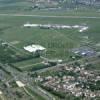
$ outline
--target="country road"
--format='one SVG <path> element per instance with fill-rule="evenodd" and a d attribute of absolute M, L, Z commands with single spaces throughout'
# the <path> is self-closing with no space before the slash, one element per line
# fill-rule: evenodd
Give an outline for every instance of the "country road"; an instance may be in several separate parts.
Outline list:
<path fill-rule="evenodd" d="M 87 59 L 92 58 L 90 57 L 83 57 L 85 58 L 81 58 L 81 59 L 68 62 L 61 64 L 57 64 L 59 65 L 49 67 L 35 71 L 33 73 L 37 72 L 38 73 L 42 73 L 50 70 L 54 70 L 60 67 L 64 66 L 69 65 L 76 62 L 82 60 L 80 61 Z M 100 60 L 95 60 L 97 61 L 90 62 L 93 64 L 100 61 Z M 96 57 L 100 55 L 97 54 L 95 55 L 91 57 Z M 46 58 L 41 57 L 41 58 L 46 60 Z M 47 58 L 47 60 L 48 60 L 48 59 Z"/>
<path fill-rule="evenodd" d="M 0 14 L 0 16 L 11 16 L 11 17 L 15 16 L 16 18 L 16 16 L 23 17 L 39 17 L 43 18 L 41 17 L 46 18 L 44 17 L 48 18 L 46 17 L 51 18 L 74 18 L 79 19 L 77 18 L 82 19 L 100 19 L 100 17 L 90 16 L 64 16 L 60 15 L 62 16 L 58 16 L 54 15 L 56 16 L 48 15 L 37 15 L 23 14 Z"/>

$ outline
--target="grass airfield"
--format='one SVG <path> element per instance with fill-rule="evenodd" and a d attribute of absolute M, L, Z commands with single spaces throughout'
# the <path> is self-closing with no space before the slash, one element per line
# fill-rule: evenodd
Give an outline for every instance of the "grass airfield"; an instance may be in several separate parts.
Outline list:
<path fill-rule="evenodd" d="M 73 48 L 75 48 L 89 44 L 92 47 L 100 43 L 100 27 L 99 29 L 100 23 L 100 13 L 96 12 L 96 10 L 91 10 L 93 11 L 87 10 L 82 12 L 81 10 L 61 11 L 57 11 L 39 10 L 25 11 L 21 9 L 22 10 L 17 10 L 13 9 L 11 10 L 7 9 L 2 12 L 1 10 L 0 13 L 0 38 L 4 40 L 5 40 L 23 51 L 24 51 L 23 47 L 28 45 L 32 44 L 32 43 L 41 45 L 47 49 L 46 57 L 52 59 L 60 59 L 67 60 L 72 53 L 69 51 Z M 72 25 L 70 26 L 77 25 L 85 25 L 89 27 L 89 29 L 85 31 L 80 33 L 78 29 L 55 29 L 49 29 L 31 28 L 25 28 L 22 26 L 28 22 L 34 24 L 59 24 Z M 24 65 L 28 66 L 39 63 L 41 62 L 36 61 L 36 63 L 32 63 L 35 61 L 28 60 L 30 61 L 20 62 L 16 63 L 15 66 L 16 64 L 19 68 L 23 68 Z M 7 15 L 1 15 L 3 14 L 9 14 Z M 88 35 L 88 39 L 83 37 L 87 37 Z M 26 67 L 25 67 L 26 69 L 28 68 Z M 100 48 L 99 46 L 98 49 Z M 13 15 L 14 13 L 14 17 Z"/>
<path fill-rule="evenodd" d="M 75 48 L 86 45 L 96 49 L 99 51 L 100 49 L 100 13 L 98 13 L 94 10 L 91 11 L 89 10 L 81 12 L 81 10 L 79 11 L 58 11 L 54 12 L 54 11 L 49 12 L 51 11 L 39 10 L 41 11 L 36 10 L 32 11 L 26 11 L 22 9 L 20 10 L 16 9 L 12 10 L 8 9 L 8 11 L 5 7 L 6 10 L 4 10 L 0 9 L 0 14 L 5 14 L 10 13 L 11 15 L 0 15 L 0 39 L 2 39 L 8 42 L 18 49 L 20 49 L 25 52 L 23 48 L 25 46 L 29 45 L 33 43 L 38 44 L 44 46 L 47 50 L 46 57 L 52 59 L 60 59 L 67 60 L 72 53 L 69 51 L 73 48 Z M 86 25 L 90 28 L 89 29 L 85 31 L 80 33 L 78 29 L 60 29 L 62 30 L 54 29 L 50 29 L 30 28 L 24 28 L 23 25 L 28 22 L 34 24 L 56 24 L 75 25 Z M 42 63 L 43 60 L 39 58 L 33 58 L 31 59 L 18 62 L 12 64 L 17 67 L 23 71 L 29 71 L 33 68 L 34 70 L 34 67 L 44 68 L 44 66 Z M 93 69 L 95 69 L 100 70 L 100 66 L 99 68 L 100 63 L 99 59 L 96 59 L 96 61 L 98 61 L 95 65 L 94 63 Z M 20 14 L 31 15 L 39 15 L 37 16 L 20 16 Z M 40 97 L 36 96 L 38 95 L 34 93 L 35 97 L 39 100 Z M 12 16 L 12 13 L 13 14 L 19 14 L 19 16 Z M 16 53 L 22 54 L 20 52 L 16 50 Z M 92 61 L 90 58 L 90 62 L 91 62 L 95 59 L 93 57 Z M 84 16 L 87 16 L 87 18 L 81 18 Z M 96 18 L 88 18 L 89 17 L 98 17 Z M 77 16 L 82 17 L 80 18 L 76 18 Z M 64 16 L 68 16 L 69 17 L 64 17 Z M 43 17 L 41 16 L 45 16 L 45 17 Z M 48 17 L 46 17 L 46 16 L 50 16 Z M 71 17 L 72 15 L 73 17 L 73 18 Z M 55 16 L 57 17 L 52 17 Z"/>
<path fill-rule="evenodd" d="M 90 19 L 82 18 L 84 19 L 74 18 L 46 18 L 36 17 L 14 16 L 0 16 L 0 37 L 5 40 L 12 43 L 16 41 L 17 41 L 14 45 L 19 48 L 23 49 L 24 46 L 29 44 L 32 43 L 39 44 L 47 48 L 47 55 L 52 58 L 67 58 L 68 54 L 68 50 L 72 48 L 80 46 L 81 41 L 82 43 L 83 36 L 88 36 L 90 41 L 91 41 L 94 43 L 98 43 L 100 38 L 99 37 L 100 33 L 99 35 L 100 30 L 99 25 L 99 21 L 100 19 Z M 86 24 L 89 28 L 88 30 L 81 33 L 80 33 L 78 29 L 63 29 L 59 30 L 55 29 L 49 29 L 31 28 L 24 28 L 23 25 L 28 22 L 35 24 L 57 24 L 74 25 L 82 25 Z"/>

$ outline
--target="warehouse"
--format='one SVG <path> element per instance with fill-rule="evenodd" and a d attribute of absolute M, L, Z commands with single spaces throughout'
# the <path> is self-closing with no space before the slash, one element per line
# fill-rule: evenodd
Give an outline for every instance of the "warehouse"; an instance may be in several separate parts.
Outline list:
<path fill-rule="evenodd" d="M 25 50 L 31 53 L 34 53 L 38 51 L 45 51 L 47 49 L 42 46 L 38 45 L 31 44 L 33 45 L 25 46 L 24 48 Z"/>

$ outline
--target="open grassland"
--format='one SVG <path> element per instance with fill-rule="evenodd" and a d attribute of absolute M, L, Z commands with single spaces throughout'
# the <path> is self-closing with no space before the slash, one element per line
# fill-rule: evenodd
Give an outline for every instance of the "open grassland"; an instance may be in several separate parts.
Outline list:
<path fill-rule="evenodd" d="M 15 63 L 13 63 L 13 65 L 23 71 L 26 70 L 31 70 L 35 67 L 34 66 L 38 65 L 37 66 L 40 64 L 42 64 L 42 59 L 36 58 L 33 59 L 24 61 L 23 61 Z"/>
<path fill-rule="evenodd" d="M 39 10 L 35 9 L 37 10 L 28 10 L 24 9 L 26 10 L 15 8 L 15 10 L 13 6 L 11 9 L 9 9 L 4 7 L 5 9 L 5 10 L 2 8 L 0 8 L 0 14 L 22 14 L 37 15 L 43 15 L 48 16 L 46 15 L 50 16 L 54 15 L 52 16 L 84 16 L 91 17 L 89 16 L 94 17 L 100 17 L 100 12 L 98 10 L 94 10 L 94 8 L 91 12 L 91 9 L 89 9 L 83 10 L 85 9 L 73 10 L 74 9 L 70 10 L 53 10 L 55 11 L 51 10 L 45 10 L 43 9 Z M 22 8 L 24 8 L 23 6 Z M 26 5 L 25 6 L 26 8 Z"/>
<path fill-rule="evenodd" d="M 39 17 L 33 16 L 0 16 L 0 38 L 5 40 L 12 44 L 16 47 L 22 49 L 20 50 L 24 51 L 23 47 L 33 43 L 38 44 L 44 46 L 47 50 L 46 57 L 52 58 L 55 59 L 55 58 L 62 59 L 66 59 L 72 54 L 68 51 L 70 51 L 70 49 L 78 47 L 82 44 L 83 45 L 88 41 L 92 44 L 96 45 L 96 44 L 100 43 L 100 19 L 98 18 L 91 19 L 91 18 L 70 18 L 49 17 L 45 17 L 37 16 Z M 81 33 L 80 34 L 78 29 L 67 29 L 61 30 L 49 29 L 31 28 L 25 28 L 24 29 L 23 24 L 27 23 L 28 22 L 35 24 L 58 24 L 75 25 L 85 25 L 85 24 L 90 28 L 86 31 Z M 34 66 L 38 66 L 41 62 L 42 61 L 33 62 L 36 61 L 32 59 L 32 60 L 20 62 L 16 63 L 15 66 L 17 66 L 23 70 L 30 69 L 34 67 L 32 64 L 38 64 Z M 88 36 L 89 37 L 88 40 L 83 38 L 84 36 Z M 86 17 L 86 15 L 89 16 L 89 14 L 84 14 Z M 80 16 L 80 14 L 77 14 L 77 16 Z M 85 41 L 84 43 L 82 42 Z M 74 14 L 73 12 L 72 14 Z M 25 65 L 25 69 L 24 67 Z"/>
<path fill-rule="evenodd" d="M 17 44 L 16 42 L 15 46 L 21 48 L 22 50 L 24 46 L 32 43 L 39 44 L 47 48 L 47 56 L 51 58 L 65 58 L 70 55 L 68 51 L 72 48 L 77 47 L 79 46 L 81 41 L 82 41 L 82 36 L 86 36 L 88 35 L 90 40 L 95 43 L 95 42 L 98 43 L 100 39 L 100 33 L 99 35 L 100 30 L 99 25 L 100 25 L 99 23 L 100 19 L 86 19 L 62 18 L 52 18 L 30 17 L 24 17 L 12 16 L 14 17 L 8 16 L 1 16 L 0 19 L 0 38 L 4 39 L 5 40 L 13 43 L 13 42 L 17 41 Z M 58 24 L 75 25 L 82 25 L 87 24 L 89 26 L 89 30 L 86 31 L 82 33 L 79 33 L 77 29 L 58 30 L 51 29 L 49 31 L 49 29 L 31 28 L 24 28 L 23 25 L 27 22 L 28 22 L 36 24 Z"/>
<path fill-rule="evenodd" d="M 34 23 L 57 23 L 61 24 L 62 23 L 66 24 L 65 21 L 67 19 L 61 19 L 63 20 L 58 19 L 54 18 L 56 19 L 50 18 L 51 19 L 45 18 L 47 19 L 43 18 L 39 18 L 27 17 L 2 17 L 0 18 L 1 26 L 0 24 L 1 28 L 1 34 L 0 36 L 1 38 L 10 42 L 17 41 L 19 41 L 18 45 L 17 43 L 16 45 L 21 48 L 23 49 L 23 46 L 27 45 L 31 43 L 34 43 L 39 44 L 47 48 L 48 52 L 52 53 L 51 55 L 50 55 L 51 57 L 53 53 L 55 55 L 54 56 L 58 55 L 59 57 L 63 54 L 63 56 L 65 55 L 66 57 L 67 53 L 66 52 L 66 56 L 64 52 L 64 55 L 63 53 L 65 50 L 65 53 L 67 48 L 72 48 L 75 44 L 76 46 L 78 41 L 74 42 L 76 41 L 73 42 L 73 38 L 72 37 L 77 33 L 75 32 L 71 37 L 70 34 L 72 34 L 72 30 L 63 30 L 59 31 L 59 32 L 55 30 L 51 30 L 35 28 L 23 28 L 23 24 L 29 21 L 29 22 Z M 62 49 L 63 51 L 63 47 L 64 48 L 65 48 L 63 52 Z M 78 36 L 77 38 L 79 38 Z M 59 52 L 60 50 L 60 54 Z M 58 54 L 56 54 L 55 53 L 56 53 Z"/>

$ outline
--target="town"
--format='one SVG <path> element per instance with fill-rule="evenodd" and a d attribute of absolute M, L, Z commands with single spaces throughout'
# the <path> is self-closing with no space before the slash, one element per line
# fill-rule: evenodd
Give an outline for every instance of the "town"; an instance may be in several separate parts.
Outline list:
<path fill-rule="evenodd" d="M 100 100 L 100 1 L 98 0 L 0 0 L 0 100 Z"/>

